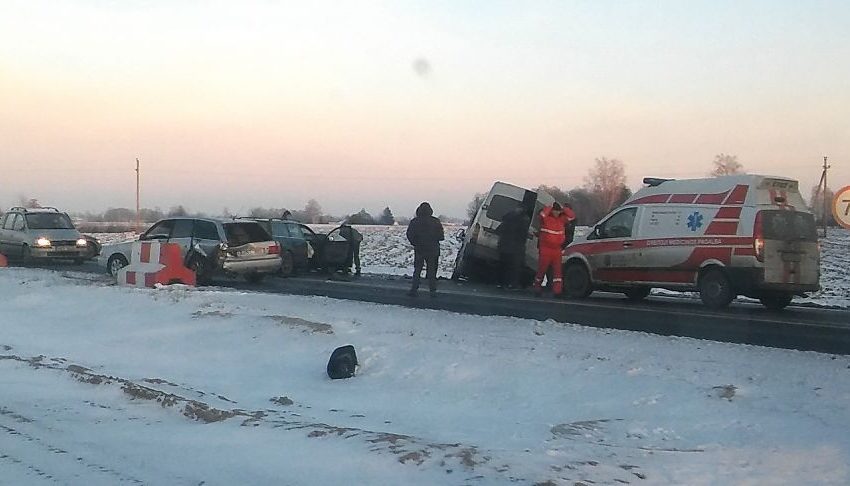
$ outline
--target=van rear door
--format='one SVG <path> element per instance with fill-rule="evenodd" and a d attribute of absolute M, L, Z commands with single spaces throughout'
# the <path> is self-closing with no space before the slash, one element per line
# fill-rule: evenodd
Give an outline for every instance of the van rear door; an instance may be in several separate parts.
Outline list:
<path fill-rule="evenodd" d="M 764 282 L 768 284 L 786 284 L 817 285 L 819 280 L 819 255 L 817 231 L 813 214 L 800 211 L 778 209 L 776 210 L 762 210 L 757 213 L 755 227 L 755 241 L 756 258 L 764 262 Z"/>
<path fill-rule="evenodd" d="M 475 237 L 474 256 L 492 261 L 497 261 L 499 257 L 498 252 L 498 243 L 499 237 L 496 231 L 506 214 L 514 210 L 518 206 L 528 201 L 533 202 L 537 197 L 536 193 L 513 185 L 497 182 L 491 190 L 478 213 L 477 217 L 472 226 L 472 233 Z"/>

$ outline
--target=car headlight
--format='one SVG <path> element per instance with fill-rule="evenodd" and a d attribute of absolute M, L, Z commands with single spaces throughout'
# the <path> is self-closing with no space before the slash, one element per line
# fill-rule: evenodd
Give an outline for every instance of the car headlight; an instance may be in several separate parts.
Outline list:
<path fill-rule="evenodd" d="M 48 239 L 44 237 L 39 237 L 36 241 L 36 245 L 40 247 L 47 247 L 51 246 L 51 241 Z"/>
<path fill-rule="evenodd" d="M 83 238 L 81 238 L 76 241 L 76 246 L 80 247 L 84 247 L 87 246 L 87 240 Z"/>

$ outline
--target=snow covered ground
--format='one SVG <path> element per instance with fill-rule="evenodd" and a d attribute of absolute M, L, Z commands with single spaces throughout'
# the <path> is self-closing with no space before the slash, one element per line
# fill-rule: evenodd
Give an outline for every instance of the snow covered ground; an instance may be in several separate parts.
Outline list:
<path fill-rule="evenodd" d="M 136 289 L 117 287 L 98 275 L 10 267 L 0 273 L 0 484 L 183 484 L 510 484 L 571 485 L 610 484 L 850 484 L 850 357 L 745 346 L 509 318 L 471 316 L 321 298 L 247 293 L 215 288 Z M 354 379 L 333 381 L 324 374 L 327 357 L 335 347 L 349 343 L 356 346 L 362 367 Z"/>

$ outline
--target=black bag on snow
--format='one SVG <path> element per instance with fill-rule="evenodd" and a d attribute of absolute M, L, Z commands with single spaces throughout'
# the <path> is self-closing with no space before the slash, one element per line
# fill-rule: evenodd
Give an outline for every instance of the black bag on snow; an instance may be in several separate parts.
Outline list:
<path fill-rule="evenodd" d="M 345 345 L 334 350 L 329 360 L 327 367 L 327 374 L 332 379 L 340 379 L 349 378 L 354 376 L 356 367 L 358 364 L 354 347 L 351 345 Z"/>

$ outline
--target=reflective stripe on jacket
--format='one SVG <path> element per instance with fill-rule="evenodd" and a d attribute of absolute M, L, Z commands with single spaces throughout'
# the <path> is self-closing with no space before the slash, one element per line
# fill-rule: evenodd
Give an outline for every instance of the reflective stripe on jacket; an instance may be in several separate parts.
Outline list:
<path fill-rule="evenodd" d="M 570 208 L 563 208 L 561 215 L 555 216 L 551 214 L 552 209 L 551 206 L 546 206 L 540 213 L 539 243 L 541 248 L 560 248 L 566 240 L 566 225 L 571 221 L 575 219 L 575 215 Z"/>

